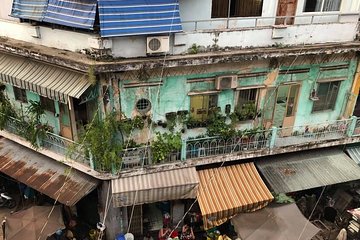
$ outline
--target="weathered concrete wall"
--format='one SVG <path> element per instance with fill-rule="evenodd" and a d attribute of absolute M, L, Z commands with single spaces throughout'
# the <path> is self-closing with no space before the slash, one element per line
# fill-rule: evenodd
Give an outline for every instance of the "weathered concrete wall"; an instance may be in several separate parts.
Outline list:
<path fill-rule="evenodd" d="M 27 23 L 22 23 L 11 21 L 0 20 L 0 36 L 12 38 L 23 41 L 50 47 L 72 51 L 78 51 L 82 49 L 89 49 L 90 47 L 88 40 L 89 37 L 96 37 L 96 34 L 88 34 L 71 31 L 62 30 L 58 29 L 52 29 L 48 27 L 40 27 L 40 38 L 36 38 L 32 36 L 35 31 L 35 27 Z"/>
<path fill-rule="evenodd" d="M 176 72 L 169 72 L 163 79 L 162 85 L 150 86 L 151 84 L 160 82 L 160 77 L 153 77 L 144 82 L 139 82 L 135 74 L 131 75 L 122 75 L 119 85 L 120 91 L 120 100 L 122 112 L 128 117 L 133 117 L 140 114 L 136 109 L 136 103 L 139 99 L 144 98 L 150 100 L 151 104 L 151 109 L 147 115 L 150 115 L 153 122 L 162 121 L 166 122 L 166 113 L 184 110 L 190 111 L 190 98 L 189 93 L 211 91 L 215 91 L 215 77 L 219 75 L 240 74 L 238 81 L 238 88 L 253 86 L 263 87 L 258 97 L 258 111 L 262 111 L 267 101 L 265 93 L 267 88 L 276 88 L 281 84 L 295 83 L 300 84 L 300 89 L 298 97 L 298 102 L 294 126 L 298 126 L 325 122 L 339 119 L 344 113 L 346 104 L 348 100 L 348 94 L 352 86 L 354 75 L 356 68 L 356 61 L 351 59 L 353 55 L 349 55 L 329 60 L 325 60 L 320 57 L 301 57 L 293 65 L 289 60 L 283 60 L 279 68 L 275 68 L 269 67 L 269 61 L 256 61 L 245 63 L 222 65 L 215 65 L 196 74 L 191 74 L 193 70 L 189 69 Z M 336 78 L 336 77 L 345 79 L 341 83 L 335 107 L 331 110 L 312 112 L 313 102 L 309 97 L 312 89 L 317 89 L 317 81 L 323 79 Z M 229 104 L 233 113 L 236 103 L 235 90 L 223 90 L 218 93 L 218 105 L 221 109 L 221 113 L 225 114 L 225 106 Z M 320 74 L 320 67 L 338 66 L 339 65 L 345 65 L 344 69 L 340 69 L 328 71 L 323 70 Z M 191 136 L 205 133 L 206 129 L 197 129 L 199 130 L 187 132 L 185 136 Z M 308 72 L 287 73 L 286 69 L 295 70 L 308 69 Z M 245 73 L 260 73 L 260 76 L 240 77 Z M 239 127 L 251 127 L 251 122 L 245 122 L 244 125 L 239 125 Z M 207 81 L 192 81 L 192 79 L 203 79 Z M 161 132 L 165 130 L 160 128 Z M 154 128 L 155 131 L 160 129 Z M 253 67 L 250 63 L 254 63 Z"/>

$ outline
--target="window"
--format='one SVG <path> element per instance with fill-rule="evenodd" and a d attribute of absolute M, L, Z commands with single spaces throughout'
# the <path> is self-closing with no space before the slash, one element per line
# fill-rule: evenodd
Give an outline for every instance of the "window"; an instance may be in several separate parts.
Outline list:
<path fill-rule="evenodd" d="M 235 112 L 238 116 L 239 120 L 249 120 L 253 119 L 256 115 L 257 109 L 257 95 L 258 89 L 249 89 L 245 90 L 240 90 L 238 93 L 238 98 L 235 110 Z"/>
<path fill-rule="evenodd" d="M 190 97 L 190 115 L 194 120 L 203 121 L 208 119 L 209 115 L 215 111 L 217 110 L 218 96 L 219 95 L 195 95 Z"/>
<path fill-rule="evenodd" d="M 55 108 L 54 101 L 45 97 L 40 96 L 40 101 L 41 105 L 45 111 L 47 111 L 55 113 Z"/>
<path fill-rule="evenodd" d="M 15 100 L 25 103 L 27 103 L 27 101 L 26 90 L 24 89 L 19 88 L 14 86 L 13 89 L 15 97 Z"/>
<path fill-rule="evenodd" d="M 216 18 L 239 17 L 244 17 L 261 16 L 262 10 L 263 0 L 212 0 L 212 18 Z"/>
<path fill-rule="evenodd" d="M 334 11 L 338 11 L 340 10 L 341 0 L 306 0 L 305 3 L 304 8 L 304 12 L 321 12 Z"/>
<path fill-rule="evenodd" d="M 151 108 L 151 102 L 147 99 L 141 98 L 143 99 L 138 100 L 136 104 L 136 108 L 139 112 L 144 114 L 144 113 L 148 112 Z"/>
<path fill-rule="evenodd" d="M 319 99 L 319 100 L 314 102 L 313 107 L 313 112 L 317 111 L 330 110 L 334 109 L 338 93 L 339 88 L 341 83 L 341 81 L 335 81 L 333 82 L 329 82 L 319 83 L 318 86 L 317 95 Z"/>

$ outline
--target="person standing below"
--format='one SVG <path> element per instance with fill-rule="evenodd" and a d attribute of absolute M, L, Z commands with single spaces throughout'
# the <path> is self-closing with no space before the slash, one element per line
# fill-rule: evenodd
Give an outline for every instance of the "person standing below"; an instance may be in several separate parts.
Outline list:
<path fill-rule="evenodd" d="M 190 228 L 186 223 L 182 228 L 182 230 L 180 238 L 182 240 L 195 240 L 195 236 L 193 232 L 192 228 Z"/>
<path fill-rule="evenodd" d="M 167 240 L 169 238 L 171 231 L 170 227 L 168 226 L 170 225 L 163 225 L 163 228 L 161 228 L 158 235 L 158 239 L 161 240 Z"/>

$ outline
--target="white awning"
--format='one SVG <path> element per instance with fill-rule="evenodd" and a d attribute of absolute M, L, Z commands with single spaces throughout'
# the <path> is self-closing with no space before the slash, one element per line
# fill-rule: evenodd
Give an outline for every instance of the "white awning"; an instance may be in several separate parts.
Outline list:
<path fill-rule="evenodd" d="M 6 83 L 24 89 L 35 92 L 42 96 L 65 103 L 67 102 L 68 96 L 78 98 L 82 95 L 91 84 L 88 80 L 86 74 L 68 69 L 66 69 L 26 58 L 0 53 L 0 82 Z"/>
<path fill-rule="evenodd" d="M 122 177 L 111 181 L 112 189 L 114 207 L 119 207 L 149 203 L 161 201 L 181 199 L 196 198 L 197 190 L 199 182 L 198 176 L 195 167 L 185 168 L 140 175 L 128 177 Z"/>

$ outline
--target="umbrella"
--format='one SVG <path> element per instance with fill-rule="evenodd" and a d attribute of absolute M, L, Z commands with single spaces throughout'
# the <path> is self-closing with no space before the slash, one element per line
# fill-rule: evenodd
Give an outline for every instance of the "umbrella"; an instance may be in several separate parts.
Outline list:
<path fill-rule="evenodd" d="M 260 239 L 275 240 L 307 240 L 312 238 L 319 230 L 302 215 L 295 203 L 289 204 L 272 204 L 261 210 L 250 213 L 242 213 L 233 218 L 231 221 L 234 226 L 235 230 L 240 237 L 245 240 L 256 240 Z"/>
<path fill-rule="evenodd" d="M 64 227 L 60 206 L 55 206 L 55 207 L 49 218 L 48 217 L 51 210 L 53 206 L 34 206 L 27 209 L 8 215 L 6 219 L 6 240 L 16 240 L 20 239 L 35 240 L 45 240 L 48 236 L 52 234 L 57 230 Z"/>

